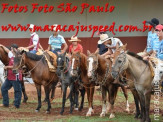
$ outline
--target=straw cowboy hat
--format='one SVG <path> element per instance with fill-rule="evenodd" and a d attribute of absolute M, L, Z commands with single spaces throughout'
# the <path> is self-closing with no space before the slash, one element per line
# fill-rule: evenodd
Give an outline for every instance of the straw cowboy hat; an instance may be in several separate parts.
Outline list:
<path fill-rule="evenodd" d="M 29 28 L 33 29 L 34 28 L 34 24 L 30 24 Z"/>
<path fill-rule="evenodd" d="M 80 42 L 82 41 L 76 37 L 78 36 L 73 36 L 70 38 L 72 39 L 67 41 L 72 42 L 77 42 L 75 41 Z"/>
<path fill-rule="evenodd" d="M 101 36 L 100 34 L 100 41 L 99 39 L 98 44 L 102 44 L 107 41 L 113 38 L 114 37 L 110 37 L 106 34 L 102 34 Z"/>

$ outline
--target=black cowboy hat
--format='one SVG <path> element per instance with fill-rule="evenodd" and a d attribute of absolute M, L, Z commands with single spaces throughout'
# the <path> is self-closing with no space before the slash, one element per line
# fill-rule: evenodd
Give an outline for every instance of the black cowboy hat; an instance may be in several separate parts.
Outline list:
<path fill-rule="evenodd" d="M 153 18 L 153 19 L 150 20 L 152 21 L 146 21 L 146 23 L 148 23 L 154 27 L 155 29 L 155 25 L 156 27 L 159 23 L 159 20 L 157 18 Z"/>

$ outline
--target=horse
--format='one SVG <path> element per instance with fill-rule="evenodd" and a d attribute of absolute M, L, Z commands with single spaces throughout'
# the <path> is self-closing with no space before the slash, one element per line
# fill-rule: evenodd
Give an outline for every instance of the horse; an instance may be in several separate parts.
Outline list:
<path fill-rule="evenodd" d="M 113 60 L 112 69 L 112 73 L 111 73 L 113 78 L 116 79 L 120 75 L 126 70 L 134 80 L 134 85 L 139 96 L 141 109 L 141 116 L 142 114 L 141 121 L 143 122 L 145 121 L 150 122 L 151 120 L 149 116 L 150 102 L 152 88 L 152 84 L 153 78 L 148 61 L 143 60 L 143 58 L 132 52 L 125 51 L 122 51 L 117 57 L 116 55 L 114 62 Z M 133 81 L 128 81 L 131 82 Z"/>
<path fill-rule="evenodd" d="M 44 55 L 39 55 L 33 54 L 29 52 L 23 51 L 22 52 L 18 51 L 17 50 L 14 60 L 14 68 L 12 69 L 16 70 L 20 68 L 24 65 L 30 70 L 31 74 L 31 76 L 35 84 L 37 91 L 38 101 L 38 105 L 35 111 L 38 113 L 41 107 L 41 85 L 43 85 L 45 90 L 45 94 L 48 106 L 46 112 L 46 113 L 50 113 L 51 105 L 49 97 L 50 92 L 51 88 L 53 85 L 54 84 L 56 85 L 58 81 L 58 78 L 55 72 L 50 72 L 48 66 L 47 62 L 45 58 L 46 55 L 49 60 L 49 55 L 46 53 L 42 54 Z"/>
<path fill-rule="evenodd" d="M 113 84 L 114 79 L 112 78 L 110 73 L 111 69 L 111 66 L 112 62 L 108 59 L 106 59 L 98 54 L 98 52 L 92 53 L 89 52 L 91 51 L 87 51 L 87 56 L 88 54 L 87 61 L 87 66 L 88 72 L 87 74 L 89 79 L 95 79 L 96 83 L 100 85 L 102 89 L 102 98 L 103 104 L 102 111 L 100 115 L 100 117 L 106 116 L 104 115 L 111 109 L 110 119 L 115 117 L 114 112 L 114 105 L 115 99 L 117 95 L 118 88 L 121 87 L 123 91 L 127 102 L 126 106 L 126 110 L 127 112 L 131 111 L 129 109 L 128 96 L 127 91 L 124 86 L 122 86 L 118 84 Z M 109 103 L 106 109 L 106 92 L 108 92 L 108 97 Z"/>
<path fill-rule="evenodd" d="M 72 52 L 71 61 L 72 62 L 71 69 L 71 75 L 74 77 L 79 77 L 80 75 L 81 79 L 81 82 L 78 83 L 80 84 L 84 87 L 85 87 L 87 95 L 89 109 L 86 115 L 87 116 L 91 116 L 92 113 L 94 113 L 93 106 L 93 98 L 95 86 L 96 84 L 94 82 L 90 82 L 88 77 L 87 74 L 87 58 L 85 54 L 78 52 L 74 52 L 73 54 Z"/>
<path fill-rule="evenodd" d="M 2 46 L 0 46 L 0 59 L 5 66 L 7 66 L 9 63 L 8 53 L 6 52 Z M 23 102 L 26 103 L 28 99 L 28 96 L 27 96 L 24 84 L 24 81 L 21 81 L 21 85 L 22 91 L 24 98 Z"/>
<path fill-rule="evenodd" d="M 125 73 L 126 77 L 122 76 L 120 76 L 120 79 L 125 80 L 125 83 L 126 81 L 128 85 L 130 90 L 131 91 L 133 95 L 136 108 L 135 117 L 133 117 L 137 119 L 142 117 L 142 114 L 140 110 L 139 105 L 140 101 L 138 93 L 134 85 L 134 79 L 127 70 L 126 72 L 125 70 Z M 115 58 L 121 53 L 126 51 L 127 44 L 124 45 L 120 47 L 116 48 L 115 52 L 112 58 L 114 64 L 115 62 Z M 119 84 L 123 85 L 123 83 L 119 82 Z"/>
<path fill-rule="evenodd" d="M 5 74 L 4 69 L 4 65 L 0 60 L 0 90 L 2 85 L 5 81 L 5 75 L 4 77 Z M 0 96 L 1 94 L 1 89 L 0 91 Z"/>
<path fill-rule="evenodd" d="M 64 111 L 64 108 L 66 100 L 67 87 L 69 86 L 70 88 L 69 99 L 70 97 L 70 114 L 72 114 L 74 104 L 76 104 L 75 106 L 75 110 L 78 110 L 78 95 L 77 90 L 79 89 L 75 88 L 77 86 L 75 85 L 77 80 L 73 77 L 72 77 L 70 73 L 71 71 L 70 66 L 71 68 L 71 62 L 70 62 L 68 57 L 65 56 L 66 53 L 63 54 L 57 54 L 57 74 L 59 77 L 61 81 L 62 85 L 63 96 L 62 97 L 62 108 L 60 114 L 62 115 Z M 81 104 L 82 103 L 79 109 L 80 111 L 83 107 L 84 99 L 84 95 L 82 91 L 81 92 L 82 96 L 82 100 Z M 74 94 L 74 99 L 73 97 Z"/>

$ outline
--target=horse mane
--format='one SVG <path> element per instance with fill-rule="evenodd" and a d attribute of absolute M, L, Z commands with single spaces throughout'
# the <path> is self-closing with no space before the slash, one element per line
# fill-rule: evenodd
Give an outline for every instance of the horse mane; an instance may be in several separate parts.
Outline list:
<path fill-rule="evenodd" d="M 143 60 L 143 58 L 135 53 L 133 52 L 127 52 L 127 54 L 138 59 L 139 60 L 143 61 L 145 64 L 149 64 L 149 62 L 145 60 Z"/>
<path fill-rule="evenodd" d="M 44 64 L 45 62 L 45 57 L 42 57 L 45 55 L 37 55 L 29 52 L 25 52 L 26 56 L 32 60 L 37 61 L 41 60 L 41 58 Z"/>

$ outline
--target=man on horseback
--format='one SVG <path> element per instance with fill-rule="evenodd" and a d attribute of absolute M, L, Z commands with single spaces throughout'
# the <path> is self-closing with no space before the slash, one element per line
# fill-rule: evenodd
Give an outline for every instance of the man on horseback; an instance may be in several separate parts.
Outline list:
<path fill-rule="evenodd" d="M 68 47 L 66 42 L 64 38 L 64 37 L 57 33 L 59 33 L 59 30 L 57 30 L 57 26 L 59 25 L 55 24 L 52 26 L 54 26 L 53 29 L 53 35 L 50 36 L 49 39 L 48 45 L 49 44 L 48 50 L 49 50 L 56 54 L 57 53 L 59 52 L 63 54 L 65 51 L 66 53 L 66 51 Z M 63 45 L 63 50 L 61 50 L 61 48 Z"/>
<path fill-rule="evenodd" d="M 102 43 L 101 42 L 103 33 L 104 34 L 106 34 L 106 30 L 105 32 L 104 28 L 103 28 L 96 34 L 99 35 L 100 39 L 98 42 L 98 46 L 96 52 L 99 52 L 100 55 L 102 55 L 108 51 L 108 48 Z"/>
<path fill-rule="evenodd" d="M 123 44 L 120 39 L 116 38 L 110 37 L 106 34 L 102 34 L 101 36 L 101 40 L 98 42 L 105 45 L 108 49 L 108 51 L 106 53 L 102 54 L 102 56 L 107 58 L 111 56 L 115 51 L 117 47 L 119 47 L 123 46 Z"/>
<path fill-rule="evenodd" d="M 8 53 L 8 56 L 10 60 L 9 61 L 9 65 L 4 67 L 6 68 L 4 69 L 7 69 L 8 73 L 7 78 L 2 86 L 1 90 L 2 92 L 3 100 L 3 104 L 0 106 L 8 107 L 9 105 L 8 90 L 11 89 L 12 85 L 14 89 L 14 95 L 15 97 L 14 104 L 16 108 L 19 108 L 21 103 L 21 95 L 22 97 L 21 89 L 21 85 L 20 80 L 22 80 L 22 76 L 21 72 L 20 72 L 16 74 L 14 74 L 12 70 L 13 68 L 14 61 L 14 57 L 15 53 L 13 53 L 17 50 L 18 46 L 16 44 L 12 44 L 11 47 L 11 51 L 7 48 L 5 46 L 1 45 L 0 46 L 3 46 L 4 50 Z"/>
<path fill-rule="evenodd" d="M 30 42 L 28 47 L 25 48 L 29 49 L 29 52 L 32 53 L 36 54 L 40 45 L 41 49 L 42 48 L 39 42 L 39 38 L 38 34 L 36 34 L 34 27 L 34 25 L 32 24 L 30 24 L 29 30 L 31 34 Z"/>

